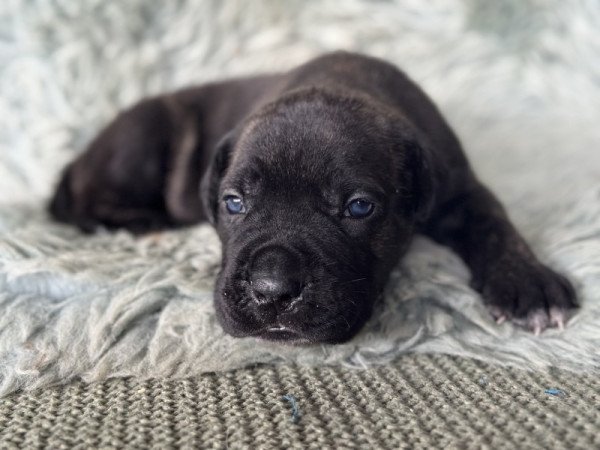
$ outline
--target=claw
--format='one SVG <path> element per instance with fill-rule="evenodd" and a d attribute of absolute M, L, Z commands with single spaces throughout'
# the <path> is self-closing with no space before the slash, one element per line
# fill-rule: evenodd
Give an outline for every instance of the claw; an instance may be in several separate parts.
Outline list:
<path fill-rule="evenodd" d="M 505 315 L 500 315 L 496 320 L 496 324 L 500 325 L 505 322 L 507 318 L 506 317 Z"/>
<path fill-rule="evenodd" d="M 557 327 L 560 331 L 564 331 L 565 327 L 564 322 L 564 316 L 563 312 L 556 308 L 552 308 L 550 311 L 550 319 L 552 324 L 557 326 Z"/>
<path fill-rule="evenodd" d="M 535 336 L 539 336 L 543 330 L 547 328 L 550 321 L 547 313 L 543 310 L 538 310 L 529 313 L 527 319 L 527 327 L 532 330 Z"/>

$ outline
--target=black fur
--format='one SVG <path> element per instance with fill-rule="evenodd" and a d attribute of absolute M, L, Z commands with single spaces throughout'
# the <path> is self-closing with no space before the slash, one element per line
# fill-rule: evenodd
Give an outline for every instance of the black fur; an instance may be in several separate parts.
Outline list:
<path fill-rule="evenodd" d="M 514 320 L 538 331 L 546 326 L 561 325 L 568 310 L 576 306 L 570 282 L 541 264 L 512 225 L 499 201 L 476 179 L 453 132 L 424 93 L 394 66 L 378 59 L 342 52 L 320 57 L 287 73 L 211 84 L 145 100 L 121 114 L 91 143 L 90 148 L 67 168 L 50 208 L 55 217 L 91 232 L 97 225 L 128 228 L 137 232 L 209 221 L 216 227 L 223 244 L 223 265 L 214 291 L 217 315 L 225 330 L 234 336 L 253 336 L 299 343 L 342 342 L 352 337 L 364 324 L 391 271 L 417 231 L 453 248 L 471 268 L 474 286 L 481 291 L 493 314 Z M 362 220 L 347 215 L 347 202 L 358 196 L 375 204 L 372 214 Z M 229 194 L 242 198 L 246 209 L 244 214 L 228 214 L 224 201 Z"/>

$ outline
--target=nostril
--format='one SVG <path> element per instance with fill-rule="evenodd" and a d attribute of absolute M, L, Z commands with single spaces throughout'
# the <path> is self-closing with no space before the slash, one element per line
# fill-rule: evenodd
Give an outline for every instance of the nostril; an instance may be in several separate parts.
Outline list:
<path fill-rule="evenodd" d="M 252 293 L 253 297 L 258 304 L 266 304 L 271 302 L 263 295 L 255 290 L 252 290 Z"/>

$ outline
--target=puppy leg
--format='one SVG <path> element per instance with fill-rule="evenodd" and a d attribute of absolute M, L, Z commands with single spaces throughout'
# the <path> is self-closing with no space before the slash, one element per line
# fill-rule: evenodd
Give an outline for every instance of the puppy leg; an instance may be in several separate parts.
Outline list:
<path fill-rule="evenodd" d="M 142 102 L 121 114 L 99 134 L 87 150 L 65 170 L 50 206 L 50 212 L 56 219 L 77 225 L 84 231 L 91 232 L 99 225 L 114 228 L 123 227 L 137 233 L 173 225 L 165 206 L 164 194 L 174 131 L 169 111 L 159 98 Z"/>
<path fill-rule="evenodd" d="M 469 189 L 439 207 L 428 222 L 425 232 L 436 240 L 453 248 L 465 261 L 472 272 L 473 286 L 481 292 L 491 312 L 499 322 L 508 319 L 531 330 L 537 334 L 545 328 L 555 326 L 562 328 L 570 310 L 577 307 L 574 291 L 569 281 L 538 261 L 534 254 L 509 220 L 503 207 L 490 191 L 477 182 L 473 182 Z"/>

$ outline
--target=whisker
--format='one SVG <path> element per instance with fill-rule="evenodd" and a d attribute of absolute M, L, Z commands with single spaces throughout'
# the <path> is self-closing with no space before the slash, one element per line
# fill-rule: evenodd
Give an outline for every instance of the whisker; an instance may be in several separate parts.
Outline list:
<path fill-rule="evenodd" d="M 356 282 L 363 281 L 367 279 L 366 277 L 361 277 L 363 278 L 359 278 L 348 281 L 340 282 L 336 284 L 344 285 L 342 284 L 347 284 Z"/>

